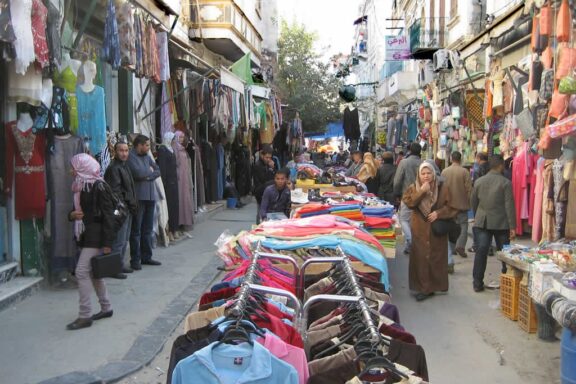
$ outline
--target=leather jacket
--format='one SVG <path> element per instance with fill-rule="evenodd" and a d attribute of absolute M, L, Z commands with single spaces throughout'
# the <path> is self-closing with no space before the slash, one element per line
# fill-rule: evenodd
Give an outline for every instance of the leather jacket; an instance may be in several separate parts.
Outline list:
<path fill-rule="evenodd" d="M 134 182 L 131 171 L 126 162 L 123 162 L 114 158 L 106 170 L 104 177 L 105 181 L 109 184 L 115 194 L 124 201 L 132 214 L 137 214 L 137 200 L 135 194 Z"/>

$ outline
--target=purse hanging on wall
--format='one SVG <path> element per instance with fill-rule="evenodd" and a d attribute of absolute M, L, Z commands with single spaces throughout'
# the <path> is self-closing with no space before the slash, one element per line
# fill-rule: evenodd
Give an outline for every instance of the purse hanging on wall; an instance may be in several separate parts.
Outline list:
<path fill-rule="evenodd" d="M 572 27 L 570 6 L 568 0 L 562 0 L 562 2 L 558 12 L 556 28 L 556 37 L 558 42 L 566 42 L 570 41 L 571 31 Z"/>

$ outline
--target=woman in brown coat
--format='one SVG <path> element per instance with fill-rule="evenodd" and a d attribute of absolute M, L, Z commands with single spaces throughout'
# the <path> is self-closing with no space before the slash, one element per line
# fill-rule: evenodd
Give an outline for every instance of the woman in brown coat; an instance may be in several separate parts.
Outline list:
<path fill-rule="evenodd" d="M 430 163 L 424 162 L 420 165 L 416 181 L 406 191 L 403 196 L 403 202 L 413 210 L 411 221 L 411 226 L 413 239 L 409 265 L 409 289 L 416 292 L 416 300 L 421 301 L 431 296 L 436 292 L 448 291 L 448 266 L 447 262 L 448 244 L 447 235 L 439 236 L 435 235 L 432 230 L 432 223 L 439 219 L 447 219 L 455 217 L 459 211 L 449 206 L 450 197 L 448 188 L 444 187 L 437 179 L 434 167 Z"/>

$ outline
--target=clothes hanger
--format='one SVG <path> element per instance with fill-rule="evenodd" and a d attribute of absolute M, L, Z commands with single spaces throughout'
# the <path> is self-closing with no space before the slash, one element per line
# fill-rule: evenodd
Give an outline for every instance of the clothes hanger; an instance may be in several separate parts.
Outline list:
<path fill-rule="evenodd" d="M 215 348 L 223 344 L 232 344 L 236 345 L 245 342 L 253 346 L 254 344 L 247 329 L 241 326 L 241 325 L 238 321 L 237 323 L 228 327 L 224 332 L 221 338 L 214 347 Z"/>
<path fill-rule="evenodd" d="M 384 357 L 375 357 L 368 360 L 365 365 L 364 370 L 356 377 L 360 378 L 373 370 L 377 369 L 381 369 L 387 371 L 397 377 L 392 378 L 396 380 L 403 378 L 409 380 L 409 376 L 399 371 L 394 365 L 391 361 Z"/>

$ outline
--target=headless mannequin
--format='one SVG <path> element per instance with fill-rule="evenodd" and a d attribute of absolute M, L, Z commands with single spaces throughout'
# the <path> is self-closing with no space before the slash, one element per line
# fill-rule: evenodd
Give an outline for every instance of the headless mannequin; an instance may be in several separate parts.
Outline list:
<path fill-rule="evenodd" d="M 22 133 L 26 132 L 31 129 L 33 124 L 33 120 L 30 114 L 26 112 L 27 113 L 21 113 L 17 122 L 17 127 Z"/>
<path fill-rule="evenodd" d="M 51 79 L 44 79 L 43 81 L 42 94 L 41 100 L 44 105 L 49 108 L 50 108 L 52 104 L 53 90 L 53 83 Z"/>
<path fill-rule="evenodd" d="M 85 61 L 83 68 L 84 79 L 84 83 L 79 86 L 85 93 L 89 93 L 93 91 L 95 87 L 94 82 L 93 84 L 97 72 L 95 63 L 91 61 Z"/>
<path fill-rule="evenodd" d="M 78 60 L 72 59 L 71 58 L 69 53 L 65 53 L 63 58 L 62 63 L 59 68 L 60 73 L 68 67 L 71 69 L 75 76 L 78 76 L 78 71 L 82 64 L 82 62 Z"/>

